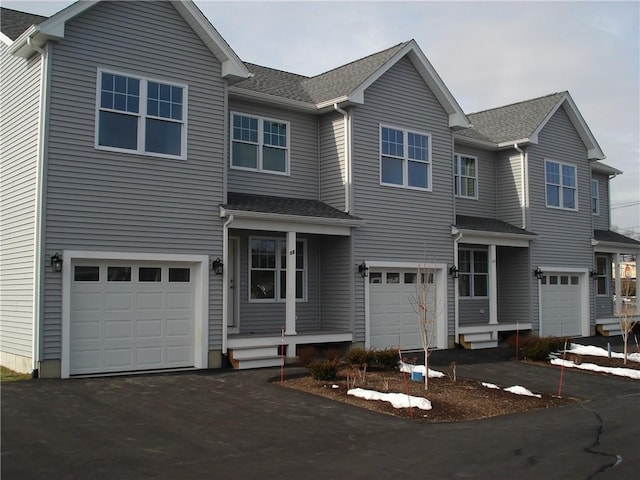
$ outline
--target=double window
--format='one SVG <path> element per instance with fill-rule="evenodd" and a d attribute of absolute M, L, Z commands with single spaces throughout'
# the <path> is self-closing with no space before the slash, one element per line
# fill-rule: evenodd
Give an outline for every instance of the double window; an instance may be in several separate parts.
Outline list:
<path fill-rule="evenodd" d="M 464 250 L 460 249 L 458 257 L 458 264 L 459 272 L 458 276 L 459 294 L 462 297 L 475 298 L 483 298 L 488 296 L 488 252 L 484 250 Z"/>
<path fill-rule="evenodd" d="M 546 201 L 547 207 L 573 210 L 577 210 L 577 194 L 576 171 L 576 166 L 564 163 L 546 160 L 545 165 Z"/>
<path fill-rule="evenodd" d="M 591 180 L 591 193 L 592 213 L 595 215 L 599 215 L 599 185 L 597 180 Z"/>
<path fill-rule="evenodd" d="M 150 80 L 142 78 L 98 70 L 98 83 L 96 148 L 149 155 L 186 158 L 186 132 L 187 86 Z"/>
<path fill-rule="evenodd" d="M 250 238 L 250 301 L 278 302 L 286 300 L 286 273 L 287 243 L 285 239 L 263 238 Z M 306 300 L 306 252 L 304 240 L 298 240 L 296 244 L 296 300 Z"/>
<path fill-rule="evenodd" d="M 232 113 L 231 150 L 231 167 L 241 169 L 280 174 L 289 174 L 289 126 L 287 122 L 269 119 L 245 114 Z"/>
<path fill-rule="evenodd" d="M 455 195 L 459 197 L 477 199 L 477 157 L 469 156 L 468 155 L 454 154 L 454 183 Z"/>
<path fill-rule="evenodd" d="M 430 135 L 382 126 L 380 130 L 380 184 L 427 190 L 431 190 L 431 156 Z"/>

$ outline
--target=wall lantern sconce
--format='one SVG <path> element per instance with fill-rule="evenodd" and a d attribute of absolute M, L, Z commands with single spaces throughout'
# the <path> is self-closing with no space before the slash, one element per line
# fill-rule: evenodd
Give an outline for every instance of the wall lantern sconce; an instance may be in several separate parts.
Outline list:
<path fill-rule="evenodd" d="M 212 269 L 216 275 L 219 275 L 223 273 L 223 263 L 220 258 L 216 258 L 216 259 L 212 261 Z"/>
<path fill-rule="evenodd" d="M 533 273 L 538 280 L 540 280 L 543 278 L 544 274 L 544 272 L 539 268 L 541 267 L 536 267 L 536 268 Z"/>
<path fill-rule="evenodd" d="M 368 276 L 369 269 L 368 267 L 364 261 L 358 266 L 358 271 L 363 278 L 369 277 Z"/>
<path fill-rule="evenodd" d="M 590 271 L 590 276 L 594 279 L 596 279 L 598 276 L 598 271 L 594 269 Z"/>
<path fill-rule="evenodd" d="M 62 268 L 62 264 L 63 262 L 62 258 L 59 253 L 55 253 L 51 258 L 51 262 L 52 270 L 55 272 L 61 272 Z"/>
<path fill-rule="evenodd" d="M 459 270 L 456 265 L 452 265 L 449 269 L 449 274 L 450 274 L 452 278 L 457 279 L 459 275 Z"/>

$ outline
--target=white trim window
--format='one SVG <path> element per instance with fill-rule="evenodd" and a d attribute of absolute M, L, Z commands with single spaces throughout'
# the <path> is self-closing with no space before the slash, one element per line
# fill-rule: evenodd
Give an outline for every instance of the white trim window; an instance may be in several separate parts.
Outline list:
<path fill-rule="evenodd" d="M 380 125 L 380 184 L 385 185 L 424 190 L 431 190 L 431 138 L 429 134 L 414 132 Z"/>
<path fill-rule="evenodd" d="M 460 249 L 458 256 L 458 266 L 459 270 L 458 277 L 459 293 L 460 297 L 471 298 L 487 298 L 488 294 L 488 252 L 485 250 Z"/>
<path fill-rule="evenodd" d="M 250 237 L 249 242 L 249 302 L 284 302 L 286 298 L 286 272 L 287 244 L 286 239 L 282 239 L 259 237 Z M 300 301 L 307 301 L 307 265 L 306 240 L 297 240 L 296 245 L 296 299 Z"/>
<path fill-rule="evenodd" d="M 596 295 L 601 296 L 608 296 L 608 287 L 609 283 L 608 276 L 608 266 L 609 260 L 607 256 L 595 256 L 596 264 Z"/>
<path fill-rule="evenodd" d="M 477 182 L 477 157 L 461 154 L 454 154 L 454 185 L 456 197 L 475 199 L 478 199 Z"/>
<path fill-rule="evenodd" d="M 559 162 L 549 160 L 545 160 L 546 207 L 570 210 L 577 210 L 577 169 L 575 165 Z"/>
<path fill-rule="evenodd" d="M 187 140 L 187 86 L 179 84 L 153 80 L 141 77 L 98 69 L 95 148 L 112 151 L 185 159 Z"/>
<path fill-rule="evenodd" d="M 288 122 L 240 113 L 232 113 L 231 130 L 231 147 L 230 164 L 232 168 L 285 175 L 289 175 L 289 132 L 290 126 Z"/>
<path fill-rule="evenodd" d="M 592 214 L 598 216 L 599 214 L 599 184 L 597 180 L 591 179 L 591 198 L 592 210 Z"/>

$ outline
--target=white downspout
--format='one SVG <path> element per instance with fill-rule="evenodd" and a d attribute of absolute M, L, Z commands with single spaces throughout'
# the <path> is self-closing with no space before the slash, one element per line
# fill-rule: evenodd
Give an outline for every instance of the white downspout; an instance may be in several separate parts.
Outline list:
<path fill-rule="evenodd" d="M 522 228 L 525 229 L 527 228 L 526 216 L 527 198 L 527 194 L 526 190 L 527 186 L 526 177 L 525 152 L 515 142 L 514 147 L 520 154 L 521 162 L 521 178 L 522 200 Z"/>
<path fill-rule="evenodd" d="M 41 60 L 40 85 L 40 97 L 39 102 L 36 171 L 36 182 L 34 222 L 34 258 L 33 299 L 32 354 L 32 377 L 39 377 L 40 347 L 40 320 L 42 313 L 43 284 L 45 275 L 43 258 L 44 242 L 43 234 L 44 202 L 44 178 L 46 147 L 46 126 L 48 114 L 49 63 L 50 55 L 48 55 L 49 47 L 47 42 L 44 49 L 35 46 L 30 35 L 27 39 L 27 45 L 40 54 Z"/>
<path fill-rule="evenodd" d="M 459 343 L 459 285 L 457 279 L 454 278 L 454 339 L 454 343 Z M 454 238 L 454 266 L 457 270 L 458 264 L 458 252 L 459 248 L 458 246 L 459 242 L 463 235 L 462 233 L 458 233 Z"/>
<path fill-rule="evenodd" d="M 350 117 L 348 112 L 340 108 L 337 103 L 333 103 L 334 110 L 343 115 L 344 119 L 345 164 L 345 207 L 344 211 L 348 213 L 352 211 L 352 203 L 351 199 L 352 195 L 352 171 L 351 152 Z"/>
<path fill-rule="evenodd" d="M 228 250 L 228 230 L 229 226 L 234 220 L 234 216 L 230 215 L 223 225 L 223 274 L 222 303 L 223 307 L 222 318 L 222 354 L 227 355 L 228 333 L 228 313 L 227 302 L 229 301 L 228 294 L 228 287 L 227 289 L 228 282 L 229 268 L 233 268 L 233 266 L 229 265 Z"/>

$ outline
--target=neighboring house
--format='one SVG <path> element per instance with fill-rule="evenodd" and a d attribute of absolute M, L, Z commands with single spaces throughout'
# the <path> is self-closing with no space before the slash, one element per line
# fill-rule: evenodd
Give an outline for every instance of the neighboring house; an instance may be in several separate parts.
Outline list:
<path fill-rule="evenodd" d="M 180 368 L 217 368 L 229 361 L 238 368 L 278 364 L 278 352 L 292 358 L 300 345 L 341 343 L 376 348 L 420 349 L 416 316 L 410 299 L 420 281 L 429 285 L 435 321 L 435 348 L 494 346 L 500 333 L 532 330 L 543 335 L 593 335 L 596 326 L 614 320 L 611 260 L 640 251 L 640 243 L 609 231 L 609 177 L 622 173 L 598 161 L 605 157 L 567 92 L 466 116 L 415 42 L 409 41 L 311 78 L 242 62 L 192 2 L 78 2 L 48 19 L 2 8 L 0 146 L 2 150 L 1 364 L 47 377 Z"/>

